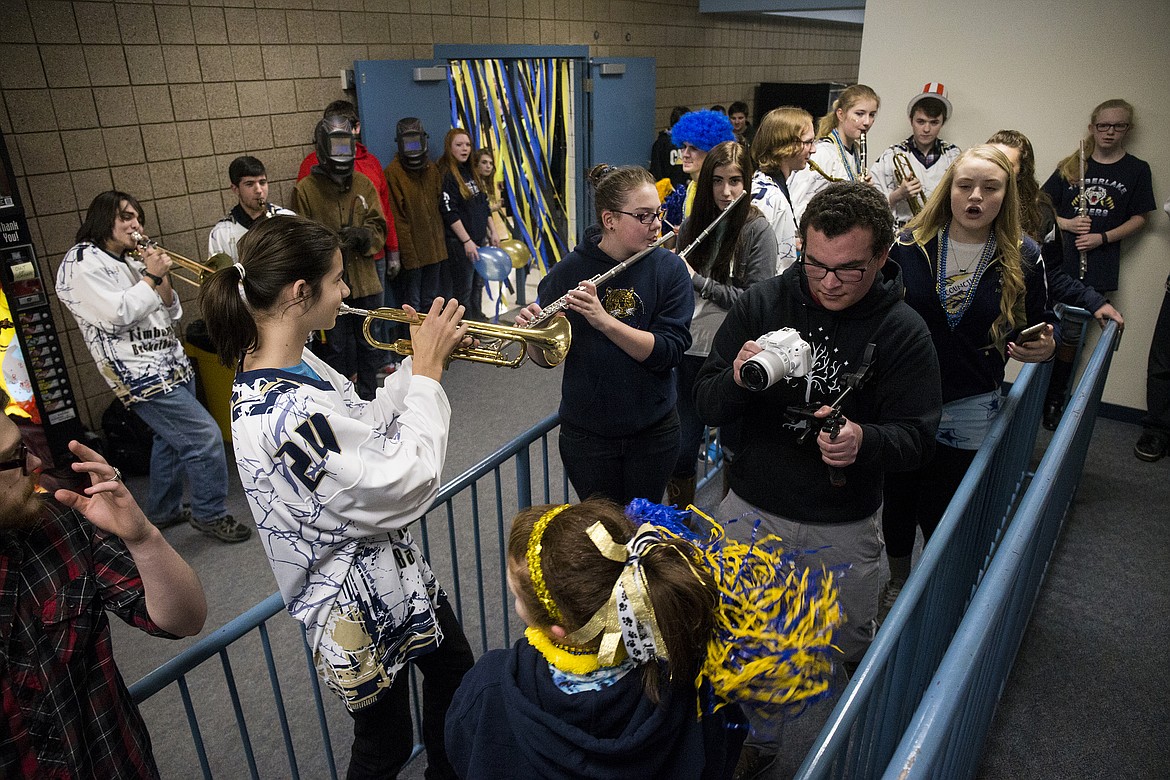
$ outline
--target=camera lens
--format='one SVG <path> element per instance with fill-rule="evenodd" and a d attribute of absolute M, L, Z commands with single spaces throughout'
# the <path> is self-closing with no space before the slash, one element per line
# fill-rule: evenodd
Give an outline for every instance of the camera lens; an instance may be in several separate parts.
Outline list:
<path fill-rule="evenodd" d="M 764 390 L 789 373 L 790 363 L 787 354 L 770 351 L 764 351 L 757 354 L 745 362 L 741 367 L 740 375 L 744 385 L 747 389 L 758 392 Z"/>

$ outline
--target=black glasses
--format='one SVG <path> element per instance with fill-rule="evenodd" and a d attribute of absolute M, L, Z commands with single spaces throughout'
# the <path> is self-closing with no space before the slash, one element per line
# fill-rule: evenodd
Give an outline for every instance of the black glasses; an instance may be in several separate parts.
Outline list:
<path fill-rule="evenodd" d="M 868 261 L 864 267 L 838 268 L 831 268 L 806 260 L 800 260 L 805 274 L 809 279 L 820 280 L 826 278 L 829 273 L 833 273 L 841 283 L 859 283 L 863 278 L 868 266 Z"/>
<path fill-rule="evenodd" d="M 23 476 L 28 476 L 30 472 L 28 465 L 30 452 L 23 440 L 19 446 L 17 452 L 17 457 L 8 460 L 0 461 L 0 471 L 5 471 L 17 468 L 20 468 Z"/>
<path fill-rule="evenodd" d="M 1131 126 L 1129 122 L 1122 122 L 1120 123 L 1096 123 L 1094 126 L 1096 131 L 1104 133 L 1113 130 L 1120 132 L 1126 132 Z"/>
<path fill-rule="evenodd" d="M 642 225 L 650 225 L 656 220 L 661 220 L 664 216 L 667 208 L 663 207 L 655 211 L 640 213 L 633 213 L 614 209 L 615 213 L 623 214 L 636 218 Z"/>

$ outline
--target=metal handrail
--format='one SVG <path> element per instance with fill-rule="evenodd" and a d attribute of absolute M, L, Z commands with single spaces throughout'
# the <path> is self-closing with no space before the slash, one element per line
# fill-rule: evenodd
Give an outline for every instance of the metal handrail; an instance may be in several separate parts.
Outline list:
<path fill-rule="evenodd" d="M 1084 466 L 1100 400 L 1119 333 L 1117 323 L 1108 324 L 1090 359 L 1083 376 L 1001 544 L 1001 552 L 991 562 L 979 588 L 884 774 L 886 780 L 934 777 L 974 777 L 992 716 L 1026 629 L 1056 543 Z"/>

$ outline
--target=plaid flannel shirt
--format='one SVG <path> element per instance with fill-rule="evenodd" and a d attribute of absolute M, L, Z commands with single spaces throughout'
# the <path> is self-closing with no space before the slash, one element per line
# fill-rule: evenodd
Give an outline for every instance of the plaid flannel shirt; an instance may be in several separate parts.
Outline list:
<path fill-rule="evenodd" d="M 75 512 L 49 499 L 42 510 L 42 523 L 29 530 L 0 532 L 0 713 L 0 777 L 53 778 L 153 778 L 158 776 L 147 729 L 114 663 L 107 611 L 112 611 L 124 621 L 154 635 L 171 637 L 148 618 L 143 587 L 134 562 L 119 538 L 104 534 Z"/>

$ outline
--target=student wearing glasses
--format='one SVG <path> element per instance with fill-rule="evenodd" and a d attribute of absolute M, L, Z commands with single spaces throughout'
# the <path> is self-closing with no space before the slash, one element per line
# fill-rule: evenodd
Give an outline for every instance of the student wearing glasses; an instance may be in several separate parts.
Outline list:
<path fill-rule="evenodd" d="M 538 301 L 519 313 L 516 323 L 523 325 L 540 312 L 541 307 L 568 295 L 567 316 L 573 327 L 573 345 L 564 362 L 559 447 L 568 477 L 580 500 L 600 495 L 624 506 L 634 498 L 661 499 L 678 455 L 680 438 L 673 371 L 692 342 L 689 326 L 695 305 L 690 276 L 679 256 L 659 247 L 598 288 L 589 280 L 655 244 L 661 228 L 661 203 L 651 175 L 641 167 L 599 165 L 588 174 L 594 186 L 597 222 L 588 228 L 580 245 L 552 268 L 538 287 Z"/>
<path fill-rule="evenodd" d="M 1081 216 L 1080 148 L 1062 160 L 1041 189 L 1052 199 L 1057 213 L 1057 225 L 1061 232 L 1064 270 L 1106 296 L 1118 289 L 1122 241 L 1144 229 L 1149 212 L 1157 207 L 1153 193 L 1150 165 L 1125 151 L 1126 138 L 1135 125 L 1133 106 L 1124 100 L 1112 99 L 1102 103 L 1093 110 L 1084 143 L 1086 215 Z M 1077 334 L 1069 333 L 1070 338 L 1062 345 L 1053 368 L 1044 411 L 1044 427 L 1055 429 L 1062 415 L 1068 383 L 1076 368 L 1073 364 L 1079 342 L 1075 340 Z M 1086 266 L 1082 275 L 1080 254 L 1086 252 Z"/>
<path fill-rule="evenodd" d="M 730 491 L 715 513 L 731 536 L 745 542 L 752 537 L 755 519 L 760 521 L 759 535 L 776 534 L 801 551 L 799 566 L 850 567 L 840 581 L 840 605 L 847 621 L 833 640 L 847 666 L 859 663 L 875 633 L 882 550 L 881 517 L 883 478 L 886 472 L 918 468 L 931 452 L 941 404 L 938 362 L 925 323 L 903 301 L 899 267 L 887 261 L 895 224 L 886 199 L 873 187 L 858 181 L 831 184 L 811 199 L 799 225 L 804 248 L 802 259 L 779 276 L 754 284 L 738 297 L 715 337 L 710 354 L 697 379 L 694 399 L 699 416 L 709 425 L 741 424 L 741 440 L 729 473 Z M 792 328 L 811 347 L 806 373 L 784 376 L 763 391 L 749 391 L 740 372 L 745 361 L 761 352 L 760 337 L 782 328 Z M 749 713 L 751 728 L 741 760 L 745 777 L 763 769 L 779 754 L 779 721 Z M 843 399 L 841 427 L 834 438 L 827 430 L 806 438 L 802 434 L 814 421 L 790 413 L 791 407 L 810 408 L 821 421 L 847 386 L 848 376 L 868 364 L 867 380 Z"/>
<path fill-rule="evenodd" d="M 769 111 L 762 120 L 751 146 L 751 153 L 757 167 L 752 179 L 752 202 L 767 219 L 775 235 L 778 250 L 775 265 L 775 273 L 781 273 L 798 259 L 797 224 L 792 197 L 788 185 L 799 172 L 805 169 L 817 142 L 814 132 L 812 116 L 801 107 L 783 106 Z"/>

